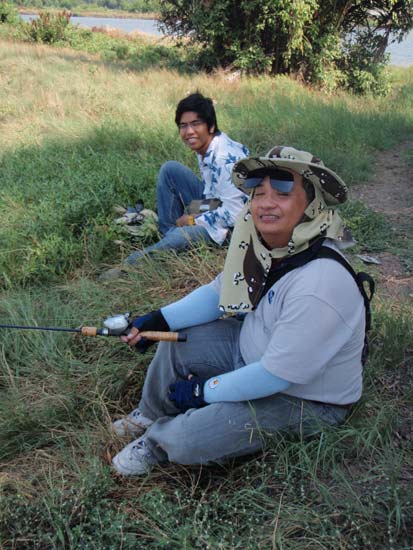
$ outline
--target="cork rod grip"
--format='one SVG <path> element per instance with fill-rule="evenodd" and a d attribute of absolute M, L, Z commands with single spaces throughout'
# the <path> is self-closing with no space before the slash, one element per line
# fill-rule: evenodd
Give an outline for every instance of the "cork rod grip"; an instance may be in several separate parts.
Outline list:
<path fill-rule="evenodd" d="M 158 341 L 183 342 L 187 340 L 187 335 L 184 333 L 175 332 L 157 331 L 143 331 L 139 333 L 143 337 L 149 340 Z M 87 327 L 85 326 L 80 329 L 81 334 L 84 336 L 120 336 L 120 334 L 112 333 L 109 332 L 108 329 L 99 329 L 96 327 Z"/>
<path fill-rule="evenodd" d="M 84 336 L 96 336 L 98 335 L 98 331 L 97 327 L 82 327 L 81 330 L 81 334 Z"/>
<path fill-rule="evenodd" d="M 187 340 L 186 334 L 175 332 L 150 331 L 143 331 L 138 333 L 143 337 L 149 340 L 160 341 L 181 342 Z"/>

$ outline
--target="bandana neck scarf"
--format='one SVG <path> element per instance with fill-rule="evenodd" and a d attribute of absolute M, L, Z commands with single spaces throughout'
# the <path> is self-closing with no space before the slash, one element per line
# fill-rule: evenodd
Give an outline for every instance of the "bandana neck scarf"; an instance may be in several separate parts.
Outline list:
<path fill-rule="evenodd" d="M 254 225 L 250 210 L 250 199 L 244 207 L 235 225 L 224 267 L 220 299 L 220 309 L 228 313 L 249 312 L 256 307 L 260 298 L 274 259 L 288 258 L 306 250 L 317 237 L 323 237 L 342 242 L 345 232 L 345 226 L 336 210 L 327 208 L 319 188 L 315 186 L 315 197 L 305 210 L 306 221 L 300 223 L 295 227 L 290 240 L 286 247 L 269 250 L 262 241 Z"/>

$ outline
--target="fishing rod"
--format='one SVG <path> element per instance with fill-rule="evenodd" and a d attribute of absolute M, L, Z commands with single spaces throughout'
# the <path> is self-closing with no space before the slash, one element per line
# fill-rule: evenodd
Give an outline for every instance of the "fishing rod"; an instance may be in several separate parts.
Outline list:
<path fill-rule="evenodd" d="M 36 330 L 45 331 L 52 331 L 78 333 L 84 336 L 88 336 L 92 337 L 99 336 L 119 336 L 127 334 L 131 325 L 130 318 L 132 312 L 127 312 L 123 314 L 119 314 L 109 317 L 104 320 L 102 328 L 85 326 L 77 328 L 67 328 L 61 327 L 39 326 L 4 324 L 0 324 L 0 329 Z M 148 340 L 155 341 L 183 342 L 187 340 L 187 335 L 184 333 L 160 331 L 140 331 L 139 334 Z"/>

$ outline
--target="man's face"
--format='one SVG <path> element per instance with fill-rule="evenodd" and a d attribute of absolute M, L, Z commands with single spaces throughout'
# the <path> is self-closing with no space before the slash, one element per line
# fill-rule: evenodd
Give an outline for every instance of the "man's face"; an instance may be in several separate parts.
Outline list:
<path fill-rule="evenodd" d="M 251 212 L 254 224 L 257 230 L 266 244 L 270 249 L 283 247 L 287 245 L 292 235 L 294 228 L 300 221 L 308 204 L 308 200 L 302 184 L 302 176 L 295 172 L 291 171 L 294 177 L 294 184 L 290 192 L 285 193 L 278 191 L 271 186 L 269 176 L 265 176 L 261 184 L 254 189 L 251 204 Z"/>
<path fill-rule="evenodd" d="M 179 127 L 179 132 L 182 139 L 187 146 L 200 155 L 204 155 L 207 151 L 208 147 L 214 136 L 215 127 L 208 130 L 207 124 L 200 118 L 196 112 L 189 111 L 182 114 L 178 127 Z"/>

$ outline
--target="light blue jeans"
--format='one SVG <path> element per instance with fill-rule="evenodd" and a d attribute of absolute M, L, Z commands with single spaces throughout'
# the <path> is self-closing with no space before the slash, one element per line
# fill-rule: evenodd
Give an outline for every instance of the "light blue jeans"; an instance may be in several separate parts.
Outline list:
<path fill-rule="evenodd" d="M 137 250 L 128 256 L 124 262 L 129 265 L 133 265 L 146 254 L 156 251 L 171 249 L 180 250 L 186 249 L 193 243 L 201 241 L 213 242 L 205 228 L 197 225 L 180 227 L 176 227 L 176 220 L 184 214 L 185 207 L 193 200 L 203 199 L 203 183 L 191 170 L 180 163 L 175 161 L 168 161 L 161 168 L 158 176 L 157 187 L 157 206 L 160 232 L 164 236 L 160 241 L 141 250 Z"/>
<path fill-rule="evenodd" d="M 304 436 L 319 432 L 325 425 L 336 425 L 343 421 L 348 411 L 340 407 L 307 401 L 280 393 L 272 396 L 247 402 L 231 402 L 213 403 L 199 409 L 192 409 L 182 414 L 167 397 L 169 386 L 178 379 L 186 379 L 189 374 L 207 378 L 240 368 L 245 364 L 239 349 L 239 336 L 242 323 L 234 318 L 216 321 L 187 329 L 187 342 L 177 343 L 161 342 L 147 372 L 139 407 L 144 415 L 154 421 L 145 434 L 146 443 L 159 461 L 168 461 L 183 464 L 207 464 L 213 462 L 221 463 L 233 457 L 251 454 L 261 450 L 265 444 L 265 436 L 285 432 L 300 434 Z"/>

